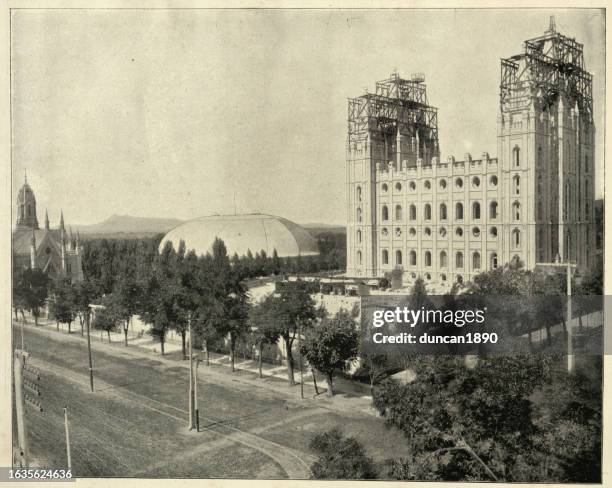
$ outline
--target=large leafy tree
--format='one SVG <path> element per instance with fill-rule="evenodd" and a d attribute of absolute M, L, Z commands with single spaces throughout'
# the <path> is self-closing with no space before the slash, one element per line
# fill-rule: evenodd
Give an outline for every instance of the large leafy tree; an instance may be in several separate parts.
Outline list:
<path fill-rule="evenodd" d="M 415 365 L 416 379 L 405 385 L 387 379 L 374 389 L 374 405 L 389 423 L 401 429 L 409 442 L 412 454 L 409 458 L 395 461 L 391 466 L 390 476 L 405 479 L 484 480 L 496 479 L 509 481 L 546 480 L 546 473 L 540 472 L 538 466 L 544 461 L 534 441 L 537 430 L 532 414 L 532 405 L 529 398 L 536 388 L 545 382 L 549 373 L 549 360 L 532 356 L 482 358 L 474 368 L 464 368 L 460 357 L 424 357 Z"/>
<path fill-rule="evenodd" d="M 71 334 L 71 325 L 74 320 L 76 315 L 75 310 L 75 298 L 72 287 L 68 281 L 63 279 L 57 279 L 53 285 L 53 296 L 50 302 L 50 312 L 56 321 L 58 330 L 59 330 L 59 323 L 63 323 L 68 325 L 68 333 Z"/>
<path fill-rule="evenodd" d="M 15 283 L 16 287 L 15 291 L 19 301 L 34 317 L 35 325 L 38 325 L 38 319 L 40 315 L 40 310 L 45 304 L 48 295 L 50 282 L 47 274 L 37 268 L 33 269 L 28 268 L 22 271 L 20 277 Z"/>
<path fill-rule="evenodd" d="M 251 339 L 258 349 L 259 369 L 259 376 L 262 377 L 263 349 L 265 345 L 273 345 L 277 343 L 279 338 L 279 331 L 275 324 L 273 303 L 274 299 L 274 295 L 268 295 L 260 302 L 251 307 L 249 314 L 249 319 L 251 330 Z"/>
<path fill-rule="evenodd" d="M 123 322 L 123 317 L 122 312 L 118 309 L 113 301 L 107 299 L 103 301 L 103 307 L 96 312 L 93 320 L 92 327 L 97 330 L 106 331 L 108 336 L 109 344 L 111 341 L 111 337 L 110 333 L 116 331 L 119 323 Z"/>
<path fill-rule="evenodd" d="M 356 357 L 359 345 L 359 338 L 355 322 L 347 312 L 341 311 L 333 319 L 326 319 L 315 326 L 307 330 L 300 351 L 310 364 L 325 375 L 328 387 L 328 395 L 333 397 L 333 375 L 336 370 L 346 370 L 348 366 L 348 361 Z"/>
<path fill-rule="evenodd" d="M 311 296 L 307 284 L 303 282 L 296 282 L 285 288 L 276 296 L 265 305 L 270 309 L 269 315 L 279 335 L 283 339 L 286 350 L 288 382 L 290 386 L 295 385 L 294 374 L 294 368 L 293 345 L 299 331 L 305 332 L 312 324 L 317 317 L 317 313 L 314 301 Z"/>
<path fill-rule="evenodd" d="M 310 448 L 317 454 L 318 458 L 311 467 L 312 474 L 314 479 L 334 479 L 347 480 L 376 479 L 377 473 L 375 463 L 366 453 L 364 447 L 353 437 L 347 437 L 336 427 L 328 431 L 316 434 L 311 441 Z"/>
<path fill-rule="evenodd" d="M 208 320 L 219 336 L 228 337 L 232 371 L 234 371 L 235 363 L 235 349 L 238 341 L 249 332 L 248 311 L 248 295 L 240 275 L 232 269 L 225 245 L 218 237 L 213 244 L 209 277 L 213 278 L 206 301 Z"/>

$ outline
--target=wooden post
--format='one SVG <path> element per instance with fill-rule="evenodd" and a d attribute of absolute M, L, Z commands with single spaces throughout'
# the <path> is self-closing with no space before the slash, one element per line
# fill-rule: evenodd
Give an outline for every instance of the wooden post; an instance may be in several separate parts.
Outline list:
<path fill-rule="evenodd" d="M 86 313 L 86 322 L 87 336 L 88 358 L 89 363 L 90 383 L 90 389 L 92 393 L 94 391 L 93 378 L 93 370 L 92 357 L 90 337 L 90 312 L 89 307 Z"/>
<path fill-rule="evenodd" d="M 16 349 L 14 359 L 14 375 L 15 397 L 19 450 L 21 467 L 29 468 L 29 457 L 27 441 L 27 435 L 25 417 L 25 403 L 23 389 L 23 368 L 25 357 L 25 352 Z"/>
<path fill-rule="evenodd" d="M 67 407 L 64 407 L 65 432 L 66 443 L 67 463 L 67 468 L 71 470 L 71 451 L 70 442 L 69 429 L 68 420 Z"/>

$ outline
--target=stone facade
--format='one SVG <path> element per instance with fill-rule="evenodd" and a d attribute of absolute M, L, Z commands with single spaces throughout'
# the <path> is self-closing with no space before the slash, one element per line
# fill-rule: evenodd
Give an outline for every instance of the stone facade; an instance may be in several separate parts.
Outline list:
<path fill-rule="evenodd" d="M 512 57 L 514 76 L 503 82 L 498 125 L 498 159 L 485 153 L 477 160 L 467 153 L 462 161 L 456 161 L 452 156 L 443 161 L 439 159 L 436 110 L 428 105 L 422 76 L 405 80 L 396 75 L 377 84 L 377 91 L 349 101 L 349 135 L 347 145 L 347 276 L 380 277 L 396 268 L 402 269 L 405 283 L 420 277 L 443 288 L 471 279 L 476 274 L 515 261 L 531 270 L 539 263 L 570 260 L 583 270 L 593 266 L 595 253 L 594 197 L 594 130 L 590 92 L 590 75 L 584 71 L 583 79 L 587 80 L 586 95 L 578 93 L 572 83 L 559 74 L 554 83 L 567 89 L 548 92 L 538 80 L 520 78 L 521 64 L 533 63 L 534 55 L 527 54 Z M 575 42 L 550 29 L 545 35 L 529 42 L 538 41 L 540 59 L 547 54 L 547 44 Z"/>

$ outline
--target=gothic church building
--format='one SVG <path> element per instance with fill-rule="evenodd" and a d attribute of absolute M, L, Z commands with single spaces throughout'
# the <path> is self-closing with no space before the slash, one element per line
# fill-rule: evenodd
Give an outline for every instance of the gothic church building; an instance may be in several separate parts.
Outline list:
<path fill-rule="evenodd" d="M 17 219 L 15 228 L 12 235 L 13 274 L 16 275 L 26 268 L 37 268 L 48 274 L 53 279 L 63 278 L 71 282 L 78 282 L 83 280 L 81 253 L 79 238 L 67 233 L 64 224 L 63 211 L 61 214 L 59 228 L 50 229 L 48 214 L 45 213 L 44 229 L 40 229 L 37 218 L 36 198 L 33 191 L 26 179 L 18 194 L 17 201 Z"/>

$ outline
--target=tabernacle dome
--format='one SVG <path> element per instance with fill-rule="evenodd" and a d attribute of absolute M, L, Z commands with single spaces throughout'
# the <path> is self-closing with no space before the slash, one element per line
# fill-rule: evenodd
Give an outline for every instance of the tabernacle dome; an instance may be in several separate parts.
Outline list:
<path fill-rule="evenodd" d="M 184 223 L 169 231 L 161 241 L 159 248 L 160 252 L 169 240 L 176 251 L 181 240 L 185 242 L 187 251 L 193 250 L 199 255 L 204 255 L 208 252 L 212 252 L 212 246 L 216 237 L 223 240 L 227 248 L 228 255 L 232 256 L 235 252 L 240 256 L 246 255 L 249 249 L 253 255 L 262 250 L 266 252 L 267 256 L 272 256 L 275 248 L 279 257 L 310 256 L 319 254 L 317 243 L 309 232 L 295 223 L 280 217 L 262 214 L 244 214 L 240 215 L 220 215 L 201 217 Z"/>

